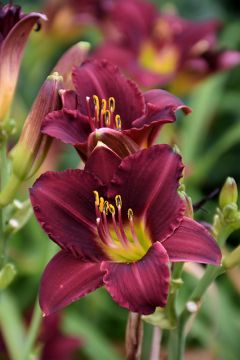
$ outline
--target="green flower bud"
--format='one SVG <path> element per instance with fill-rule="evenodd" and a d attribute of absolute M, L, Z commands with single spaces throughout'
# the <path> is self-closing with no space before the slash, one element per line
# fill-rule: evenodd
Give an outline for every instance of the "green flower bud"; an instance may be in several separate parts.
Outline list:
<path fill-rule="evenodd" d="M 2 290 L 8 287 L 13 280 L 17 272 L 15 266 L 11 263 L 7 263 L 0 271 L 0 289 Z"/>
<path fill-rule="evenodd" d="M 238 195 L 238 191 L 236 183 L 234 179 L 230 177 L 228 177 L 220 193 L 219 200 L 219 205 L 221 209 L 223 209 L 230 204 L 235 204 L 237 203 Z"/>

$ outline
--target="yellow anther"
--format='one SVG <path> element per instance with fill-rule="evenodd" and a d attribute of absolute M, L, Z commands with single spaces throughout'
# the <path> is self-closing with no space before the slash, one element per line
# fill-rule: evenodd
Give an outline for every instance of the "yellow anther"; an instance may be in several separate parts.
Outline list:
<path fill-rule="evenodd" d="M 109 109 L 112 113 L 113 112 L 115 111 L 115 98 L 114 97 L 110 97 L 108 100 L 108 103 Z"/>
<path fill-rule="evenodd" d="M 108 209 L 110 213 L 114 215 L 115 213 L 115 207 L 111 204 L 110 203 Z"/>
<path fill-rule="evenodd" d="M 99 103 L 99 99 L 97 95 L 93 95 L 93 101 L 95 106 L 95 110 L 97 114 L 99 114 L 100 104 Z"/>
<path fill-rule="evenodd" d="M 128 219 L 131 221 L 133 218 L 133 211 L 130 207 L 128 210 Z"/>
<path fill-rule="evenodd" d="M 115 117 L 115 125 L 118 130 L 121 130 L 121 120 L 120 115 L 117 114 Z"/>
<path fill-rule="evenodd" d="M 99 206 L 99 195 L 98 191 L 93 191 L 93 192 L 95 196 L 95 202 L 96 206 Z"/>
<path fill-rule="evenodd" d="M 107 103 L 105 99 L 102 99 L 101 104 L 101 111 L 104 112 L 106 111 L 106 107 Z"/>
<path fill-rule="evenodd" d="M 109 110 L 106 110 L 104 114 L 105 120 L 105 124 L 106 126 L 110 126 L 111 119 L 111 115 Z"/>
<path fill-rule="evenodd" d="M 104 199 L 105 198 L 101 197 L 100 196 L 99 207 L 100 212 L 103 212 L 104 208 Z"/>
<path fill-rule="evenodd" d="M 120 195 L 116 195 L 115 198 L 116 206 L 118 207 L 122 207 L 122 200 Z"/>
<path fill-rule="evenodd" d="M 109 203 L 110 202 L 106 201 L 105 200 L 103 210 L 106 214 L 107 216 L 109 208 Z"/>

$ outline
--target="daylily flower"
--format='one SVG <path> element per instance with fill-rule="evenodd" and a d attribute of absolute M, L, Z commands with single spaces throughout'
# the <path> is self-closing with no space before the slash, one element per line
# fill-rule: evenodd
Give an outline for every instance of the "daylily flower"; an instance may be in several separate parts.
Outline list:
<path fill-rule="evenodd" d="M 146 7 L 144 1 L 134 0 L 131 4 L 131 21 L 128 21 L 128 15 L 129 0 L 124 0 L 116 3 L 109 16 L 113 30 L 108 33 L 119 34 L 112 37 L 93 53 L 94 57 L 107 59 L 117 65 L 136 81 L 140 85 L 146 87 L 151 87 L 159 85 L 172 85 L 176 93 L 189 91 L 195 84 L 210 74 L 220 70 L 224 70 L 240 64 L 240 52 L 234 51 L 217 50 L 217 33 L 221 25 L 219 21 L 215 20 L 195 21 L 186 20 L 176 15 L 168 15 Z"/>
<path fill-rule="evenodd" d="M 49 21 L 46 25 L 46 28 L 48 36 L 53 36 L 56 40 L 61 42 L 66 41 L 77 38 L 81 34 L 91 25 L 99 25 L 103 20 L 111 7 L 112 0 L 48 0 L 44 9 L 44 12 L 47 14 Z"/>
<path fill-rule="evenodd" d="M 40 304 L 45 316 L 52 313 L 100 287 L 104 286 L 119 305 L 132 311 L 144 314 L 151 314 L 157 306 L 165 306 L 167 301 L 170 273 L 169 262 L 190 261 L 219 265 L 221 257 L 220 251 L 215 241 L 202 225 L 184 216 L 185 203 L 178 194 L 179 179 L 182 174 L 183 167 L 180 156 L 167 145 L 157 145 L 142 150 L 121 160 L 117 155 L 106 147 L 97 147 L 90 156 L 91 164 L 83 170 L 68 170 L 61 173 L 49 172 L 41 176 L 30 191 L 31 199 L 35 214 L 39 222 L 50 238 L 63 249 L 50 261 L 45 270 L 40 284 Z"/>
<path fill-rule="evenodd" d="M 127 135 L 129 139 L 125 138 L 127 143 L 126 147 L 134 147 L 134 144 L 128 145 L 131 139 L 140 146 L 150 146 L 153 142 L 163 124 L 175 121 L 177 116 L 175 114 L 178 109 L 182 109 L 187 115 L 191 110 L 181 102 L 178 98 L 163 90 L 152 90 L 142 94 L 135 83 L 126 79 L 119 71 L 117 67 L 103 60 L 104 61 L 86 61 L 79 67 L 75 67 L 73 71 L 72 78 L 75 90 L 65 91 L 61 93 L 63 106 L 62 110 L 53 112 L 48 115 L 43 123 L 42 132 L 66 143 L 71 144 L 75 147 L 84 160 L 87 158 L 92 144 L 99 140 L 104 141 L 108 145 L 108 139 L 112 137 L 121 138 L 121 143 L 124 144 L 124 135 Z"/>
<path fill-rule="evenodd" d="M 0 3 L 0 121 L 3 121 L 10 107 L 15 90 L 24 49 L 26 45 L 29 35 L 34 25 L 39 23 L 39 19 L 46 20 L 46 16 L 40 13 L 32 12 L 28 14 L 23 13 L 20 6 L 9 4 L 3 6 Z"/>

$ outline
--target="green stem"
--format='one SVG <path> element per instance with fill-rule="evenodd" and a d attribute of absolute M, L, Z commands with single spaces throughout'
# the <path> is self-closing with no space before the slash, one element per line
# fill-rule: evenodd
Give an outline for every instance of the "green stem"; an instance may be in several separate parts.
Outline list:
<path fill-rule="evenodd" d="M 169 334 L 168 345 L 168 360 L 181 360 L 184 358 L 185 340 L 184 331 L 183 333 L 184 328 L 183 323 L 179 321 L 178 325 L 175 329 L 171 330 Z"/>
<path fill-rule="evenodd" d="M 6 214 L 6 210 L 4 209 L 0 209 L 0 268 L 4 267 L 6 255 L 6 239 L 5 234 Z M 4 187 L 7 182 L 8 176 L 8 171 L 7 150 L 7 142 L 6 140 L 2 140 L 0 147 L 1 165 L 0 186 L 0 190 Z"/>
<path fill-rule="evenodd" d="M 38 299 L 37 297 L 35 304 L 31 322 L 25 342 L 25 344 L 22 356 L 22 360 L 26 360 L 30 359 L 30 357 L 31 351 L 35 342 L 37 338 L 40 326 L 42 319 L 42 314 L 39 305 Z"/>

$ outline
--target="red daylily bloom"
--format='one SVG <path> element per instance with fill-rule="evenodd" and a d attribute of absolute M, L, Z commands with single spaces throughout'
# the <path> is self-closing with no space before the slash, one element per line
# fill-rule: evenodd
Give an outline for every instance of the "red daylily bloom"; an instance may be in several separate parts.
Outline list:
<path fill-rule="evenodd" d="M 178 98 L 163 90 L 152 90 L 142 94 L 135 83 L 125 78 L 119 71 L 117 67 L 103 60 L 104 61 L 89 61 L 85 62 L 79 67 L 74 67 L 72 78 L 76 91 L 72 90 L 62 92 L 62 97 L 63 109 L 49 114 L 43 124 L 42 132 L 48 135 L 56 138 L 66 143 L 74 145 L 84 160 L 89 156 L 89 148 L 92 142 L 100 140 L 107 142 L 111 136 L 117 138 L 121 137 L 121 142 L 124 143 L 123 135 L 126 135 L 140 146 L 150 146 L 154 140 L 159 130 L 163 124 L 175 121 L 177 116 L 175 114 L 178 109 L 182 109 L 187 115 L 191 110 L 181 102 Z M 130 144 L 130 140 L 125 140 L 129 143 L 126 145 L 135 148 L 133 143 Z"/>
<path fill-rule="evenodd" d="M 47 34 L 54 37 L 56 40 L 61 41 L 73 39 L 78 37 L 85 29 L 92 25 L 101 25 L 107 15 L 108 12 L 112 5 L 112 0 L 46 0 L 46 6 L 43 11 L 47 14 L 49 20 L 46 26 Z"/>
<path fill-rule="evenodd" d="M 166 306 L 170 275 L 169 262 L 190 261 L 219 265 L 221 257 L 220 251 L 215 241 L 202 225 L 184 216 L 185 203 L 178 194 L 179 179 L 182 175 L 183 166 L 180 157 L 167 145 L 155 145 L 148 149 L 141 150 L 121 160 L 116 154 L 106 147 L 95 148 L 84 170 L 70 170 L 60 173 L 49 172 L 41 176 L 30 191 L 31 199 L 35 214 L 40 224 L 52 240 L 59 244 L 62 249 L 48 264 L 42 278 L 40 288 L 40 305 L 46 316 L 104 285 L 115 301 L 120 305 L 132 311 L 144 314 L 152 313 L 157 306 Z"/>
<path fill-rule="evenodd" d="M 131 2 L 130 21 L 128 16 L 129 6 L 129 0 L 123 0 L 118 2 L 113 6 L 109 16 L 112 31 L 108 32 L 114 36 L 108 36 L 108 40 L 94 52 L 93 57 L 106 59 L 117 65 L 129 75 L 138 83 L 143 86 L 148 87 L 171 84 L 175 85 L 176 90 L 187 90 L 211 73 L 233 67 L 240 63 L 240 52 L 217 50 L 217 33 L 221 25 L 219 21 L 215 20 L 198 21 L 200 22 L 186 20 L 178 16 L 172 15 L 161 14 L 151 5 L 147 4 L 143 1 L 135 0 Z"/>
<path fill-rule="evenodd" d="M 24 49 L 28 39 L 29 34 L 35 24 L 39 24 L 39 19 L 46 20 L 46 16 L 40 13 L 32 12 L 28 14 L 23 13 L 20 6 L 9 4 L 3 6 L 0 3 L 0 120 L 2 121 L 6 115 L 11 104 L 17 82 L 19 70 Z"/>

